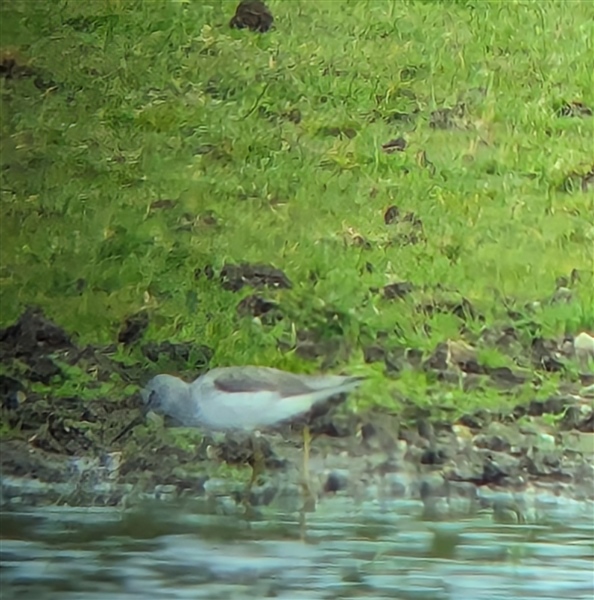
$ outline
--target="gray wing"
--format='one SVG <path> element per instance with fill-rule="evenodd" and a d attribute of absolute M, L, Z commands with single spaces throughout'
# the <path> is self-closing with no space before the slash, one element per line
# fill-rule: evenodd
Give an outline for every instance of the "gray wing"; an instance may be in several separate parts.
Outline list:
<path fill-rule="evenodd" d="M 217 390 L 229 393 L 253 393 L 261 391 L 277 392 L 282 397 L 290 397 L 310 393 L 314 388 L 308 385 L 306 377 L 266 367 L 244 366 L 246 367 L 232 367 L 215 369 L 208 374 L 212 377 L 212 383 Z"/>

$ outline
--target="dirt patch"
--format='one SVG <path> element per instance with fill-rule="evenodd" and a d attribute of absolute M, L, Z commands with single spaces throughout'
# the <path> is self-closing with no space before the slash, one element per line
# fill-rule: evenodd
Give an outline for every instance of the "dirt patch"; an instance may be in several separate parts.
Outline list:
<path fill-rule="evenodd" d="M 17 51 L 9 48 L 0 51 L 0 76 L 8 80 L 18 80 L 28 78 L 33 78 L 33 82 L 36 88 L 41 91 L 46 91 L 52 89 L 57 89 L 58 85 L 43 71 L 28 64 L 28 61 Z"/>
<path fill-rule="evenodd" d="M 447 107 L 436 109 L 431 113 L 429 121 L 429 126 L 434 129 L 462 129 L 466 127 L 465 119 L 467 116 L 467 111 L 465 103 L 460 103 L 452 107 Z"/>
<path fill-rule="evenodd" d="M 390 227 L 391 236 L 388 245 L 395 245 L 402 246 L 419 244 L 426 241 L 423 224 L 422 220 L 415 213 L 411 211 L 402 214 L 397 206 L 393 205 L 386 209 L 384 213 L 384 223 Z"/>

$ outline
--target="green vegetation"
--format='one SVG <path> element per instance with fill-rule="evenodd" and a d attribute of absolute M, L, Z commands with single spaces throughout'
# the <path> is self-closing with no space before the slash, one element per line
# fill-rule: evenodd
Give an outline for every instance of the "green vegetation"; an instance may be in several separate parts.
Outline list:
<path fill-rule="evenodd" d="M 303 371 L 319 370 L 321 361 L 306 360 L 291 350 L 300 331 L 314 331 L 318 341 L 337 341 L 348 350 L 338 354 L 341 369 L 377 373 L 364 397 L 388 405 L 401 394 L 429 401 L 429 394 L 444 394 L 455 404 L 480 403 L 495 393 L 467 393 L 430 380 L 430 375 L 410 370 L 386 385 L 383 362 L 364 366 L 363 349 L 385 331 L 390 345 L 421 349 L 427 357 L 441 341 L 460 338 L 461 319 L 453 314 L 418 310 L 423 303 L 465 298 L 486 321 L 468 315 L 464 326 L 473 343 L 482 329 L 509 324 L 508 308 L 524 313 L 525 304 L 552 297 L 558 277 L 580 271 L 571 303 L 543 303 L 514 326 L 525 335 L 558 336 L 594 326 L 594 187 L 582 177 L 593 167 L 594 121 L 585 108 L 594 106 L 594 5 L 589 2 L 423 2 L 271 0 L 276 29 L 262 35 L 228 28 L 237 2 L 213 0 L 92 1 L 1 0 L 0 43 L 21 70 L 1 80 L 1 325 L 14 321 L 28 303 L 40 305 L 50 317 L 86 342 L 112 343 L 125 316 L 143 309 L 151 314 L 146 340 L 194 341 L 214 348 L 213 365 L 256 363 Z M 237 304 L 254 289 L 224 290 L 217 275 L 224 264 L 244 262 L 273 264 L 291 279 L 292 289 L 261 291 L 263 296 L 278 303 L 285 318 L 268 325 L 237 313 Z M 416 288 L 403 298 L 385 299 L 380 289 L 398 281 L 410 281 Z M 510 366 L 511 358 L 483 347 L 486 363 Z M 407 140 L 405 151 L 383 152 L 382 145 L 399 136 Z M 383 216 L 390 205 L 398 206 L 400 218 L 387 226 Z M 196 275 L 211 266 L 216 276 Z"/>

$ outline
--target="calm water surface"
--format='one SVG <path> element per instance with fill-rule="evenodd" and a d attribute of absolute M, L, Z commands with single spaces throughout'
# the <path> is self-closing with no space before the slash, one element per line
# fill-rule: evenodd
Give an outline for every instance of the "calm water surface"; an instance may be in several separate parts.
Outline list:
<path fill-rule="evenodd" d="M 444 520 L 427 517 L 420 502 L 356 503 L 344 497 L 325 500 L 303 519 L 293 513 L 268 513 L 257 519 L 209 513 L 203 505 L 154 505 L 127 511 L 109 508 L 50 508 L 6 510 L 1 515 L 0 570 L 0 595 L 1 599 L 130 599 L 139 597 L 159 599 L 237 599 L 274 598 L 297 600 L 357 598 L 489 600 L 508 599 L 592 599 L 594 592 L 594 505 L 551 498 L 542 502 L 541 508 L 522 523 L 505 523 L 490 511 L 474 513 L 472 517 L 449 516 Z"/>

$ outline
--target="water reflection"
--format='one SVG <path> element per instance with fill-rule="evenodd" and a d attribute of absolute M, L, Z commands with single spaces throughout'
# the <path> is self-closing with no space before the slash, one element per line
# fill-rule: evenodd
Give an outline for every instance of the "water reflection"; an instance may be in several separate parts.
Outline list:
<path fill-rule="evenodd" d="M 423 519 L 423 506 L 417 502 L 365 503 L 356 505 L 348 499 L 337 498 L 325 501 L 303 520 L 294 514 L 266 514 L 257 519 L 210 514 L 204 505 L 153 505 L 134 510 L 53 508 L 5 511 L 1 516 L 0 570 L 2 598 L 74 599 L 113 598 L 129 599 L 141 594 L 146 598 L 239 599 L 276 597 L 288 599 L 373 598 L 430 599 L 591 598 L 594 592 L 593 504 L 550 499 L 543 502 L 539 513 L 522 523 L 500 523 L 492 510 L 450 520 Z"/>

